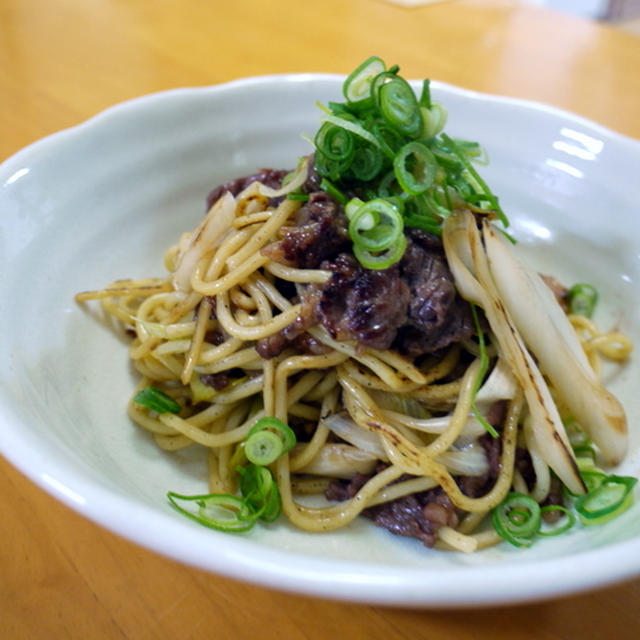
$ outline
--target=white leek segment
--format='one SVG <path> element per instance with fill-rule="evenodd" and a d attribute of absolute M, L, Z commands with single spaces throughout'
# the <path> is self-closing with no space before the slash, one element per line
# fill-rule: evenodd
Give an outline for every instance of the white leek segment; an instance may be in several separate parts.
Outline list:
<path fill-rule="evenodd" d="M 229 192 L 225 192 L 213 205 L 195 230 L 182 241 L 176 261 L 176 267 L 173 274 L 173 285 L 176 290 L 187 292 L 191 290 L 190 277 L 198 262 L 206 253 L 216 246 L 231 227 L 236 211 L 236 200 Z"/>
<path fill-rule="evenodd" d="M 482 231 L 492 276 L 504 304 L 528 347 L 534 355 L 542 372 L 551 382 L 558 397 L 589 435 L 598 447 L 607 465 L 614 465 L 621 461 L 627 451 L 627 426 L 624 410 L 616 398 L 603 387 L 590 365 L 577 336 L 570 323 L 551 291 L 536 272 L 516 259 L 506 241 L 487 223 Z"/>
<path fill-rule="evenodd" d="M 510 400 L 514 398 L 518 390 L 517 382 L 511 370 L 508 365 L 502 358 L 498 358 L 495 365 L 492 370 L 487 379 L 479 390 L 476 396 L 476 406 L 484 415 L 494 403 L 500 400 Z"/>
<path fill-rule="evenodd" d="M 351 479 L 356 473 L 368 474 L 373 472 L 377 463 L 377 459 L 375 455 L 351 445 L 338 443 L 324 444 L 316 456 L 308 463 L 296 471 L 299 473 L 345 479 Z M 303 445 L 296 445 L 292 451 L 294 456 L 301 451 Z"/>
<path fill-rule="evenodd" d="M 357 458 L 355 451 L 360 451 L 358 462 L 362 463 L 368 459 L 387 461 L 389 460 L 386 450 L 382 443 L 380 434 L 362 427 L 353 420 L 345 410 L 327 416 L 322 419 L 322 423 L 331 431 L 353 446 L 349 447 L 342 445 L 326 445 L 324 455 L 329 455 L 329 447 L 336 447 L 331 457 L 334 462 L 337 458 L 337 454 L 349 454 L 349 459 L 353 460 Z M 481 475 L 489 471 L 489 467 L 485 451 L 475 437 L 467 442 L 456 442 L 452 448 L 435 459 L 445 465 L 450 472 L 462 475 Z M 349 477 L 335 473 L 338 467 L 341 474 L 345 474 L 344 467 L 338 466 L 332 467 L 323 465 L 323 474 L 337 477 Z M 318 468 L 314 460 L 310 467 L 306 467 L 303 471 L 307 473 L 318 473 Z M 485 429 L 479 425 L 481 433 L 485 433 Z"/>
<path fill-rule="evenodd" d="M 573 452 L 557 409 L 547 385 L 533 358 L 527 349 L 495 285 L 474 216 L 469 211 L 459 211 L 446 220 L 443 229 L 443 242 L 448 262 L 454 276 L 457 288 L 461 295 L 471 302 L 482 307 L 497 341 L 500 355 L 506 360 L 523 389 L 531 417 L 533 431 L 541 454 L 546 462 L 556 473 L 567 487 L 575 493 L 584 493 L 584 485 L 579 473 Z M 529 304 L 528 299 L 520 297 L 520 304 Z M 485 221 L 485 228 L 489 223 Z"/>
<path fill-rule="evenodd" d="M 387 456 L 378 433 L 364 428 L 357 424 L 349 415 L 346 411 L 340 411 L 321 418 L 321 423 L 334 433 L 347 442 L 377 459 L 387 461 Z"/>

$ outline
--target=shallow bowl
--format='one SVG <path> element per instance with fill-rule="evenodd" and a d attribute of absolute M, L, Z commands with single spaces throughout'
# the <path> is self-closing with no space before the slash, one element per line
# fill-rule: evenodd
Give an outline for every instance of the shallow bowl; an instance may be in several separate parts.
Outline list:
<path fill-rule="evenodd" d="M 93 305 L 77 306 L 72 299 L 77 291 L 100 287 L 116 278 L 163 275 L 162 253 L 202 218 L 207 191 L 221 182 L 266 167 L 289 168 L 311 148 L 301 134 L 314 134 L 321 114 L 314 101 L 341 100 L 341 77 L 325 75 L 289 75 L 252 78 L 210 88 L 184 89 L 155 94 L 118 105 L 80 125 L 33 144 L 0 165 L 0 349 L 0 452 L 38 485 L 85 516 L 138 544 L 199 568 L 280 589 L 338 599 L 412 606 L 478 606 L 521 602 L 581 591 L 640 574 L 640 504 L 603 527 L 580 528 L 522 551 L 505 544 L 471 555 L 430 550 L 415 541 L 394 537 L 363 519 L 333 534 L 308 534 L 293 529 L 283 520 L 232 536 L 200 527 L 172 511 L 164 498 L 168 489 L 183 493 L 203 492 L 206 486 L 202 452 L 192 448 L 176 455 L 163 453 L 125 417 L 125 406 L 134 383 L 124 342 Z M 491 164 L 482 172 L 500 198 L 521 248 L 542 271 L 554 274 L 565 282 L 588 281 L 600 288 L 601 302 L 596 321 L 604 327 L 616 326 L 640 341 L 640 180 L 640 144 L 571 114 L 537 104 L 475 93 L 433 82 L 433 95 L 449 109 L 449 135 L 477 140 L 487 148 Z M 640 476 L 640 406 L 637 393 L 638 357 L 607 373 L 608 383 L 624 402 L 631 427 L 631 449 L 619 472 Z"/>

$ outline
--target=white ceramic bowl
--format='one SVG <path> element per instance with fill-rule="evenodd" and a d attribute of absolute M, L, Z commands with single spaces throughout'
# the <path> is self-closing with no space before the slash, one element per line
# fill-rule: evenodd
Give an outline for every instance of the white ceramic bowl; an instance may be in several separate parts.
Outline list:
<path fill-rule="evenodd" d="M 472 606 L 533 600 L 605 585 L 640 573 L 640 504 L 606 526 L 578 529 L 522 551 L 505 544 L 473 555 L 430 551 L 417 542 L 395 537 L 363 520 L 335 533 L 318 535 L 295 531 L 283 520 L 239 536 L 207 530 L 176 514 L 165 501 L 166 490 L 198 493 L 205 489 L 203 457 L 195 450 L 176 455 L 161 452 L 124 415 L 133 382 L 125 346 L 94 306 L 83 309 L 73 303 L 74 292 L 100 286 L 116 278 L 163 274 L 162 251 L 202 218 L 207 191 L 220 182 L 265 167 L 290 167 L 310 148 L 299 134 L 315 132 L 320 114 L 314 102 L 340 98 L 341 79 L 334 76 L 294 75 L 247 79 L 212 88 L 175 90 L 142 98 L 114 107 L 78 127 L 46 138 L 15 155 L 0 166 L 0 448 L 4 456 L 52 495 L 109 529 L 148 548 L 197 567 L 273 587 L 332 598 L 420 606 Z M 640 224 L 638 215 L 640 144 L 570 114 L 540 105 L 476 94 L 434 82 L 433 94 L 449 108 L 448 133 L 482 141 L 492 161 L 484 173 L 512 220 L 514 233 L 541 269 L 570 283 L 577 280 L 595 283 L 603 294 L 598 323 L 619 326 L 640 343 Z M 631 425 L 631 452 L 620 472 L 640 476 L 640 407 L 636 389 L 638 356 L 611 376 L 611 385 L 626 405 Z"/>

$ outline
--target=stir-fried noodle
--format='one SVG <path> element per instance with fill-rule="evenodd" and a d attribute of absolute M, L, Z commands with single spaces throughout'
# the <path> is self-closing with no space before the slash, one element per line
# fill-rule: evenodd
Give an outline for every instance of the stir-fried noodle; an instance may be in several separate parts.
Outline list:
<path fill-rule="evenodd" d="M 296 526 L 311 532 L 330 531 L 346 525 L 367 508 L 440 486 L 458 512 L 458 523 L 441 522 L 437 530 L 438 546 L 470 552 L 501 540 L 493 530 L 476 532 L 483 518 L 515 488 L 542 503 L 550 494 L 553 474 L 559 474 L 569 484 L 575 463 L 573 455 L 559 461 L 552 434 L 542 435 L 530 397 L 539 391 L 539 386 L 524 386 L 516 361 L 530 365 L 520 337 L 507 344 L 495 331 L 509 332 L 508 314 L 489 313 L 496 300 L 489 267 L 457 246 L 459 228 L 445 229 L 445 248 L 458 284 L 459 273 L 450 256 L 458 250 L 458 270 L 469 270 L 466 297 L 487 313 L 486 352 L 488 371 L 483 382 L 478 341 L 466 340 L 414 361 L 391 350 L 382 351 L 332 337 L 320 323 L 306 329 L 317 347 L 313 353 L 288 345 L 275 357 L 263 358 L 255 348 L 258 341 L 274 335 L 294 323 L 303 311 L 302 297 L 282 294 L 282 281 L 302 294 L 307 286 L 328 282 L 331 271 L 290 267 L 268 258 L 263 250 L 294 218 L 300 202 L 285 199 L 273 206 L 255 182 L 235 198 L 227 193 L 213 206 L 204 223 L 166 252 L 167 277 L 117 281 L 104 289 L 78 294 L 79 302 L 99 298 L 106 312 L 118 319 L 133 335 L 129 354 L 141 377 L 136 392 L 149 387 L 160 389 L 180 405 L 177 413 L 151 411 L 132 400 L 127 407 L 130 418 L 151 434 L 159 448 L 173 452 L 195 444 L 208 449 L 209 492 L 234 495 L 238 488 L 239 448 L 258 419 L 270 415 L 295 428 L 299 444 L 272 464 L 285 515 Z M 600 356 L 622 361 L 632 348 L 629 340 L 618 332 L 601 334 L 592 322 L 582 317 L 570 317 L 593 370 L 598 372 Z M 502 404 L 503 412 L 495 425 L 499 433 L 497 476 L 483 495 L 468 495 L 459 478 L 487 475 L 487 457 L 480 440 L 488 437 L 483 424 L 492 406 Z M 358 474 L 363 480 L 351 498 L 324 506 L 308 506 L 302 496 L 324 492 L 335 479 L 349 480 Z M 535 479 L 529 485 L 516 465 L 517 447 L 528 450 Z M 551 380 L 550 394 L 563 406 Z"/>

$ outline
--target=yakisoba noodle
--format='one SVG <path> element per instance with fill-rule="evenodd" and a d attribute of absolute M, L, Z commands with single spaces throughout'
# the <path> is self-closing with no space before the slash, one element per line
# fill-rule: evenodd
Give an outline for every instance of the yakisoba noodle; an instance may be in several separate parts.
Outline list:
<path fill-rule="evenodd" d="M 293 525 L 314 533 L 342 528 L 363 512 L 384 527 L 444 548 L 471 552 L 503 539 L 524 547 L 543 532 L 542 515 L 561 516 L 560 532 L 576 518 L 562 503 L 573 505 L 583 524 L 599 523 L 628 508 L 635 479 L 605 473 L 598 465 L 615 466 L 627 451 L 625 411 L 600 382 L 601 358 L 623 361 L 631 351 L 630 339 L 617 331 L 601 332 L 589 318 L 595 301 L 593 286 L 578 285 L 568 317 L 546 282 L 520 260 L 502 233 L 509 223 L 496 198 L 471 163 L 484 155 L 478 144 L 445 135 L 446 110 L 431 99 L 428 80 L 419 97 L 397 71 L 373 55 L 361 65 L 343 83 L 344 103 L 329 103 L 314 142 L 314 154 L 301 160 L 293 173 L 267 172 L 215 190 L 209 211 L 194 231 L 184 234 L 164 255 L 168 277 L 118 281 L 102 290 L 78 294 L 78 301 L 96 299 L 133 334 L 130 356 L 142 378 L 128 406 L 128 415 L 168 452 L 196 445 L 208 449 L 209 495 L 189 496 L 167 493 L 173 507 L 202 523 L 226 530 L 245 530 L 259 519 L 270 522 L 282 511 Z M 254 452 L 269 441 L 277 450 L 271 458 Z M 330 502 L 311 506 L 306 496 L 324 493 Z M 197 514 L 178 506 L 177 498 L 200 508 Z M 213 516 L 222 509 L 230 522 Z"/>
<path fill-rule="evenodd" d="M 352 342 L 334 340 L 321 325 L 308 330 L 328 351 L 320 355 L 300 354 L 290 347 L 274 358 L 264 359 L 256 352 L 255 341 L 271 336 L 294 322 L 301 308 L 282 295 L 274 283 L 276 278 L 300 285 L 325 282 L 332 273 L 318 269 L 296 269 L 267 259 L 260 251 L 277 238 L 280 228 L 291 222 L 300 204 L 286 199 L 274 208 L 260 192 L 260 184 L 254 183 L 235 199 L 227 194 L 224 205 L 233 208 L 231 223 L 214 246 L 208 248 L 192 267 L 188 290 L 175 290 L 175 272 L 183 254 L 178 244 L 166 252 L 167 278 L 118 281 L 102 290 L 77 294 L 78 301 L 100 299 L 105 310 L 136 333 L 130 348 L 131 360 L 141 376 L 138 389 L 157 386 L 181 404 L 181 414 L 155 414 L 131 401 L 127 409 L 132 421 L 151 433 L 160 448 L 173 452 L 194 444 L 208 448 L 209 490 L 213 493 L 235 493 L 238 475 L 233 467 L 234 451 L 258 419 L 269 414 L 287 423 L 312 422 L 316 425 L 308 440 L 273 464 L 285 514 L 295 526 L 318 533 L 344 527 L 366 508 L 440 485 L 457 508 L 467 513 L 457 530 L 442 525 L 437 532 L 442 547 L 471 551 L 501 540 L 494 531 L 473 532 L 486 514 L 503 500 L 513 485 L 543 502 L 549 492 L 550 472 L 531 435 L 522 390 L 515 384 L 501 429 L 502 447 L 499 478 L 485 495 L 475 499 L 463 494 L 445 461 L 468 430 L 480 364 L 476 343 L 456 344 L 419 367 L 395 352 L 363 348 Z M 318 508 L 305 505 L 297 495 L 324 491 L 330 476 L 312 475 L 334 439 L 322 418 L 345 409 L 356 424 L 378 436 L 389 466 L 372 476 L 351 500 Z M 621 361 L 632 348 L 627 338 L 618 333 L 601 334 L 590 320 L 571 317 L 593 362 L 602 355 Z M 372 395 L 377 392 L 400 394 L 420 403 L 429 415 L 441 415 L 443 406 L 451 408 L 442 418 L 422 418 L 381 407 Z M 514 467 L 517 442 L 529 449 L 535 470 L 536 483 L 531 491 Z M 202 374 L 234 373 L 231 383 L 219 392 L 201 382 Z M 351 462 L 353 473 L 372 471 L 370 456 Z M 225 336 L 218 344 L 211 343 L 211 335 Z M 461 376 L 450 379 L 464 362 Z M 208 216 L 216 216 L 217 203 Z"/>

